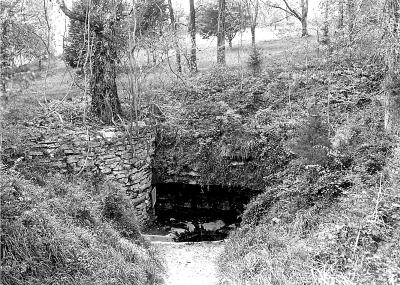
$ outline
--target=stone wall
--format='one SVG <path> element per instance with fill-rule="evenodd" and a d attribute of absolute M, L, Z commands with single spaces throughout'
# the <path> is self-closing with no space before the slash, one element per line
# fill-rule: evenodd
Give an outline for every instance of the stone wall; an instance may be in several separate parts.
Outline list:
<path fill-rule="evenodd" d="M 58 133 L 41 135 L 34 139 L 31 139 L 27 146 L 26 158 L 31 159 L 36 159 L 49 166 L 49 171 L 53 170 L 62 173 L 78 174 L 87 171 L 98 174 L 102 174 L 104 178 L 112 181 L 118 184 L 132 197 L 136 210 L 138 220 L 141 225 L 151 220 L 153 211 L 151 198 L 152 184 L 152 169 L 151 165 L 154 152 L 154 136 L 151 131 L 144 126 L 142 126 L 137 134 L 131 136 L 122 130 L 114 128 L 98 129 L 91 128 L 89 131 L 83 128 L 77 129 L 63 130 Z"/>

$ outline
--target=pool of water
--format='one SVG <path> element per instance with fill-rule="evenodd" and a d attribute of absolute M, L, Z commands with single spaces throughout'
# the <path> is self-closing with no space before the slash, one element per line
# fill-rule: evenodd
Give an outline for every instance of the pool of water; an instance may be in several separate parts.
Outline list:
<path fill-rule="evenodd" d="M 151 236 L 150 239 L 154 241 L 162 241 L 189 242 L 214 241 L 226 239 L 229 234 L 229 232 L 236 228 L 239 224 L 229 224 L 223 221 L 205 217 L 191 220 L 180 220 L 173 218 L 161 220 L 158 220 L 153 224 L 143 231 L 144 235 Z"/>

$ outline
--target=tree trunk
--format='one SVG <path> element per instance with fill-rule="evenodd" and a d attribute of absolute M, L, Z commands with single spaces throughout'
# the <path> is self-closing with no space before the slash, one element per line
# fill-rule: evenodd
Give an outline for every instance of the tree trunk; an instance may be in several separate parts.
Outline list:
<path fill-rule="evenodd" d="M 255 40 L 256 40 L 255 37 L 255 28 L 256 28 L 253 24 L 250 28 L 251 32 L 251 39 L 252 47 L 255 47 L 255 43 L 256 45 Z"/>
<path fill-rule="evenodd" d="M 228 35 L 228 44 L 230 49 L 232 49 L 233 45 L 232 44 L 233 39 L 231 35 Z"/>
<path fill-rule="evenodd" d="M 400 135 L 400 69 L 399 71 L 400 57 L 397 51 L 399 47 L 396 40 L 398 37 L 398 32 L 400 21 L 400 3 L 396 0 L 389 0 L 386 5 L 388 24 L 386 32 L 386 39 L 388 46 L 386 53 L 386 61 L 387 69 L 384 87 L 386 97 L 385 104 L 385 111 L 384 126 L 386 131 L 391 134 Z"/>
<path fill-rule="evenodd" d="M 91 61 L 92 76 L 90 79 L 90 93 L 92 100 L 91 104 L 92 108 L 92 112 L 105 122 L 110 123 L 123 113 L 122 111 L 119 99 L 117 94 L 116 75 L 116 66 L 117 54 L 114 43 L 109 42 L 97 33 L 94 37 L 95 42 L 94 45 L 94 49 Z"/>
<path fill-rule="evenodd" d="M 197 63 L 196 48 L 197 50 L 196 43 L 196 28 L 195 13 L 194 0 L 189 0 L 190 2 L 190 27 L 189 25 L 191 40 L 191 51 L 189 63 L 189 67 L 191 72 L 197 72 Z"/>
<path fill-rule="evenodd" d="M 7 44 L 8 44 L 7 34 L 8 32 L 8 21 L 7 19 L 3 19 L 1 25 L 2 25 L 1 30 L 2 30 L 0 47 L 1 73 L 1 81 L 0 92 L 1 97 L 6 95 L 6 91 L 7 79 L 8 75 L 7 73 L 7 69 L 9 65 L 8 48 Z"/>
<path fill-rule="evenodd" d="M 302 12 L 301 16 L 302 32 L 302 37 L 308 36 L 307 20 L 308 14 L 308 0 L 301 0 L 301 8 Z"/>
<path fill-rule="evenodd" d="M 353 41 L 354 20 L 355 15 L 354 12 L 354 0 L 347 0 L 347 7 L 348 25 L 348 35 L 349 43 L 350 45 Z"/>
<path fill-rule="evenodd" d="M 157 63 L 157 58 L 156 51 L 154 48 L 151 53 L 152 53 L 152 57 L 153 65 L 154 67 Z"/>
<path fill-rule="evenodd" d="M 223 65 L 225 65 L 226 61 L 225 56 L 225 9 L 226 5 L 225 0 L 219 0 L 218 15 L 218 21 L 217 42 L 217 63 Z"/>
<path fill-rule="evenodd" d="M 168 0 L 169 11 L 170 19 L 173 31 L 173 35 L 174 39 L 173 38 L 176 55 L 176 58 L 177 70 L 180 74 L 182 71 L 181 58 L 178 40 L 177 35 L 177 27 L 176 23 L 173 9 L 171 0 Z"/>
<path fill-rule="evenodd" d="M 329 44 L 329 23 L 328 19 L 329 9 L 329 4 L 328 0 L 326 0 L 324 10 L 325 10 L 324 17 L 324 22 L 322 38 L 322 44 L 327 45 Z"/>
<path fill-rule="evenodd" d="M 302 28 L 302 32 L 301 36 L 303 37 L 307 37 L 309 35 L 308 32 L 307 23 L 307 19 L 303 19 L 301 20 Z"/>
<path fill-rule="evenodd" d="M 337 28 L 339 29 L 343 29 L 344 23 L 343 25 L 344 21 L 344 5 L 343 1 L 345 0 L 339 0 L 338 5 L 338 19 Z"/>

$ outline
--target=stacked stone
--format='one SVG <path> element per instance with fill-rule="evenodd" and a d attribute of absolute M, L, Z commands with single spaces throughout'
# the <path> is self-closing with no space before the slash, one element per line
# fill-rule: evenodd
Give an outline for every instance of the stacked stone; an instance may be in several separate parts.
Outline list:
<path fill-rule="evenodd" d="M 142 224 L 146 222 L 150 219 L 151 206 L 150 193 L 152 190 L 152 170 L 151 165 L 154 152 L 154 136 L 150 131 L 143 128 L 139 134 L 131 136 L 124 131 L 113 128 L 96 130 L 84 130 L 80 129 L 67 131 L 50 137 L 42 136 L 31 141 L 28 147 L 27 159 L 37 159 L 42 163 L 49 164 L 49 171 L 52 169 L 61 173 L 68 173 L 75 174 L 83 172 L 101 173 L 107 179 L 114 182 L 124 189 L 132 197 L 136 210 L 138 221 Z"/>

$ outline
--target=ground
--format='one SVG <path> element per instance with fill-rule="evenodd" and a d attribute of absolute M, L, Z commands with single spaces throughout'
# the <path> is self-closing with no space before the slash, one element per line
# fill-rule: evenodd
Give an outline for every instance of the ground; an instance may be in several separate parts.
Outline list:
<path fill-rule="evenodd" d="M 217 272 L 217 268 L 216 259 L 224 249 L 224 241 L 220 241 L 216 242 L 184 243 L 175 243 L 155 242 L 151 243 L 164 255 L 166 261 L 167 273 L 165 281 L 165 285 L 214 285 L 219 284 L 219 278 Z"/>

